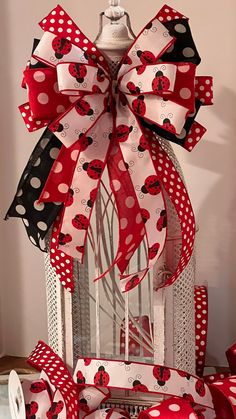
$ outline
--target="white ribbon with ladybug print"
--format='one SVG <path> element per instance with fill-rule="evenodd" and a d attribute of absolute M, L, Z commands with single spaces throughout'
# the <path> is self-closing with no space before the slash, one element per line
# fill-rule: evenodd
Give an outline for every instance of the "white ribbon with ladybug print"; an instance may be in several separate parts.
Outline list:
<path fill-rule="evenodd" d="M 188 115 L 195 111 L 195 65 L 190 62 L 178 63 L 161 62 L 160 57 L 176 41 L 156 16 L 136 39 L 121 61 L 117 80 L 112 80 L 108 64 L 102 54 L 92 42 L 88 40 L 63 9 L 58 5 L 40 22 L 44 35 L 34 51 L 33 57 L 50 66 L 45 69 L 25 69 L 25 83 L 28 84 L 30 104 L 24 107 L 24 120 L 29 113 L 35 130 L 40 125 L 46 108 L 57 117 L 46 121 L 50 128 L 63 144 L 61 151 L 53 166 L 40 198 L 41 202 L 63 202 L 64 206 L 51 245 L 51 261 L 63 285 L 71 291 L 73 287 L 72 269 L 64 263 L 57 264 L 57 260 L 66 255 L 68 263 L 72 267 L 72 259 L 75 258 L 82 262 L 93 206 L 104 170 L 107 165 L 111 188 L 115 197 L 119 220 L 119 242 L 117 254 L 110 268 L 116 264 L 121 272 L 121 291 L 129 291 L 139 284 L 149 270 L 156 262 L 163 250 L 166 238 L 166 213 L 163 195 L 164 190 L 169 196 L 178 215 L 182 234 L 182 251 L 176 271 L 160 287 L 172 284 L 190 260 L 193 249 L 195 230 L 195 223 L 192 209 L 186 189 L 173 164 L 152 133 L 141 125 L 140 118 L 155 124 L 174 134 L 180 134 Z M 130 260 L 144 237 L 147 241 L 148 251 L 147 267 L 140 272 L 124 275 Z M 38 84 L 45 81 L 47 89 L 57 91 L 64 104 L 55 106 L 55 98 L 51 101 L 48 93 L 39 93 Z M 50 76 L 50 83 L 46 83 Z"/>

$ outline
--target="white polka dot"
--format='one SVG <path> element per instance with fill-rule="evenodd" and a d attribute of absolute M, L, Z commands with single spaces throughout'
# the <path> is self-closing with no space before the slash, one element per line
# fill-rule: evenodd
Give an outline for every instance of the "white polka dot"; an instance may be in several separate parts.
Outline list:
<path fill-rule="evenodd" d="M 121 230 L 127 229 L 126 228 L 128 224 L 128 220 L 126 218 L 122 218 L 120 221 L 120 226 Z"/>
<path fill-rule="evenodd" d="M 70 29 L 69 27 L 67 30 L 67 33 L 71 33 L 72 31 L 71 27 Z"/>
<path fill-rule="evenodd" d="M 53 171 L 56 173 L 60 173 L 62 171 L 63 167 L 61 163 L 60 162 L 56 162 L 56 163 L 53 168 Z"/>
<path fill-rule="evenodd" d="M 33 237 L 31 236 L 29 236 L 30 241 L 35 245 L 36 245 L 36 243 Z"/>
<path fill-rule="evenodd" d="M 71 153 L 71 159 L 74 161 L 76 161 L 78 157 L 79 153 L 79 151 L 77 150 L 73 150 Z"/>
<path fill-rule="evenodd" d="M 80 40 L 77 36 L 75 39 L 75 43 L 76 41 L 78 43 Z"/>
<path fill-rule="evenodd" d="M 172 404 L 170 405 L 169 406 L 169 410 L 174 411 L 172 412 L 176 412 L 180 410 L 180 406 L 176 404 Z"/>
<path fill-rule="evenodd" d="M 76 96 L 69 96 L 69 101 L 72 103 L 76 102 L 78 99 L 78 97 Z"/>
<path fill-rule="evenodd" d="M 56 93 L 59 93 L 58 83 L 56 82 L 55 81 L 53 88 Z"/>
<path fill-rule="evenodd" d="M 189 71 L 190 67 L 187 63 L 186 65 L 181 65 L 178 67 L 178 71 L 182 73 L 185 73 Z"/>
<path fill-rule="evenodd" d="M 34 162 L 33 166 L 36 167 L 40 165 L 41 161 L 41 159 L 39 158 Z"/>
<path fill-rule="evenodd" d="M 56 109 L 57 113 L 61 113 L 65 112 L 65 107 L 62 105 L 58 105 Z"/>
<path fill-rule="evenodd" d="M 183 55 L 187 58 L 194 57 L 195 53 L 193 49 L 189 47 L 187 47 L 183 49 Z"/>
<path fill-rule="evenodd" d="M 140 212 L 138 215 L 137 213 L 136 219 L 137 220 L 135 220 L 137 224 L 140 224 L 142 222 L 142 218 Z"/>
<path fill-rule="evenodd" d="M 27 219 L 23 219 L 23 222 L 25 226 L 29 227 L 29 221 Z"/>
<path fill-rule="evenodd" d="M 68 185 L 64 184 L 66 183 L 63 183 L 59 184 L 58 188 L 59 192 L 63 193 L 67 193 L 69 188 Z"/>
<path fill-rule="evenodd" d="M 21 189 L 17 192 L 16 196 L 19 197 L 23 195 L 23 190 Z"/>
<path fill-rule="evenodd" d="M 59 27 L 58 30 L 58 32 L 61 32 L 59 33 L 63 32 L 63 28 Z"/>
<path fill-rule="evenodd" d="M 189 416 L 189 419 L 196 419 L 196 414 L 195 413 L 191 413 Z"/>
<path fill-rule="evenodd" d="M 160 416 L 160 411 L 156 409 L 152 410 L 150 410 L 149 413 L 149 415 L 153 417 L 157 417 Z"/>
<path fill-rule="evenodd" d="M 37 225 L 40 230 L 45 231 L 47 230 L 47 224 L 43 222 L 38 222 Z"/>
<path fill-rule="evenodd" d="M 236 387 L 231 386 L 229 389 L 231 392 L 236 394 Z"/>
<path fill-rule="evenodd" d="M 133 238 L 133 235 L 131 234 L 129 235 L 128 235 L 125 241 L 126 246 L 127 245 L 130 244 Z"/>
<path fill-rule="evenodd" d="M 187 88 L 182 88 L 180 91 L 180 95 L 182 99 L 189 99 L 191 96 L 191 90 Z"/>
<path fill-rule="evenodd" d="M 55 30 L 54 27 L 50 27 L 49 30 L 52 32 Z"/>
<path fill-rule="evenodd" d="M 236 379 L 234 378 L 230 378 L 229 381 L 233 383 L 236 383 Z"/>
<path fill-rule="evenodd" d="M 54 148 L 51 149 L 49 155 L 50 153 L 50 157 L 53 159 L 56 159 L 58 156 L 60 150 L 59 149 L 54 147 Z"/>
<path fill-rule="evenodd" d="M 34 208 L 38 211 L 42 211 L 43 210 L 45 206 L 44 203 L 40 203 L 37 201 L 35 201 L 34 204 Z"/>
<path fill-rule="evenodd" d="M 126 171 L 126 168 L 123 160 L 120 160 L 119 164 L 118 162 L 118 167 L 120 171 Z"/>
<path fill-rule="evenodd" d="M 33 177 L 30 181 L 31 186 L 36 189 L 40 187 L 41 186 L 41 182 L 40 179 L 36 178 L 38 177 Z"/>
<path fill-rule="evenodd" d="M 23 117 L 26 117 L 26 113 L 24 112 L 21 113 Z"/>
<path fill-rule="evenodd" d="M 119 180 L 113 180 L 113 186 L 115 191 L 119 191 L 121 187 L 121 184 Z"/>
<path fill-rule="evenodd" d="M 185 33 L 186 31 L 186 27 L 182 24 L 176 24 L 174 28 L 176 32 L 181 33 Z"/>
<path fill-rule="evenodd" d="M 36 71 L 33 76 L 34 80 L 38 82 L 43 82 L 45 79 L 46 78 L 44 73 L 41 71 Z"/>
<path fill-rule="evenodd" d="M 130 196 L 126 198 L 125 203 L 126 207 L 129 208 L 133 208 L 135 204 L 135 201 L 133 197 Z"/>
<path fill-rule="evenodd" d="M 125 260 L 128 260 L 132 257 L 133 253 L 134 252 L 130 252 L 125 256 Z"/>
<path fill-rule="evenodd" d="M 45 93 L 40 93 L 37 98 L 38 102 L 41 104 L 47 104 L 49 100 L 49 98 L 47 94 Z"/>
<path fill-rule="evenodd" d="M 183 128 L 179 135 L 176 137 L 180 139 L 184 139 L 186 136 L 186 130 Z"/>
<path fill-rule="evenodd" d="M 86 39 L 83 40 L 84 44 L 88 44 L 88 40 Z"/>
<path fill-rule="evenodd" d="M 44 192 L 43 197 L 43 199 L 48 199 L 50 196 L 49 192 Z"/>
<path fill-rule="evenodd" d="M 21 215 L 24 215 L 26 212 L 25 208 L 21 205 L 17 205 L 16 208 L 15 207 L 17 213 Z"/>
<path fill-rule="evenodd" d="M 229 399 L 231 403 L 235 406 L 236 404 L 236 398 L 235 398 L 231 396 L 229 396 Z"/>

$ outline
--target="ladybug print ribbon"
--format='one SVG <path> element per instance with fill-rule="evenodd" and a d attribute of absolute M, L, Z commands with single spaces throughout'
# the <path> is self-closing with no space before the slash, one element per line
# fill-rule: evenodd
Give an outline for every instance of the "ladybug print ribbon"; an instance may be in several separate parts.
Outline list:
<path fill-rule="evenodd" d="M 71 267 L 73 258 L 83 261 L 90 219 L 104 170 L 108 168 L 110 184 L 116 202 L 119 221 L 119 240 L 117 253 L 111 267 L 117 265 L 121 274 L 121 291 L 128 292 L 139 284 L 161 255 L 165 244 L 168 221 L 163 193 L 167 193 L 178 215 L 182 236 L 182 250 L 177 268 L 170 278 L 157 286 L 162 287 L 172 284 L 190 260 L 193 249 L 195 230 L 194 216 L 186 189 L 173 164 L 159 144 L 153 130 L 163 137 L 179 143 L 191 152 L 206 130 L 194 118 L 201 104 L 212 104 L 212 78 L 195 76 L 196 66 L 200 61 L 188 24 L 188 19 L 165 5 L 154 19 L 143 29 L 121 61 L 116 78 L 112 78 L 107 61 L 95 45 L 85 36 L 62 8 L 57 6 L 39 23 L 45 33 L 33 52 L 33 59 L 38 60 L 38 67 L 27 66 L 24 72 L 23 86 L 27 86 L 29 102 L 21 106 L 20 111 L 30 132 L 46 125 L 62 145 L 38 198 L 38 205 L 61 203 L 63 207 L 58 216 L 51 244 L 51 255 L 52 263 L 62 283 L 69 291 L 73 291 L 73 278 Z M 123 275 L 130 260 L 143 239 L 147 240 L 148 254 L 147 266 L 139 272 Z M 62 257 L 66 257 L 67 263 L 53 263 Z"/>

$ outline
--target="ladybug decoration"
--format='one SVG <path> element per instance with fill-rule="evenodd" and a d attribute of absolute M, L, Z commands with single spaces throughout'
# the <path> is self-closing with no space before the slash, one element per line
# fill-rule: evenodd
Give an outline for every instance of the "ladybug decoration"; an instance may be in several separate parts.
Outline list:
<path fill-rule="evenodd" d="M 132 63 L 132 59 L 127 55 L 124 60 L 124 64 L 131 65 Z"/>
<path fill-rule="evenodd" d="M 183 396 L 183 398 L 191 404 L 191 405 L 195 405 L 193 396 L 189 393 L 184 393 Z"/>
<path fill-rule="evenodd" d="M 53 402 L 52 405 L 49 410 L 46 414 L 46 417 L 49 419 L 57 419 L 59 414 L 60 413 L 61 413 L 64 407 L 64 403 L 61 401 L 57 402 Z"/>
<path fill-rule="evenodd" d="M 136 85 L 132 82 L 128 82 L 126 86 L 130 93 L 133 94 L 139 94 L 140 92 L 140 88 L 138 86 L 134 86 Z"/>
<path fill-rule="evenodd" d="M 81 230 L 87 230 L 89 225 L 89 221 L 87 217 L 85 215 L 81 214 L 77 214 L 72 221 L 72 224 L 76 229 Z"/>
<path fill-rule="evenodd" d="M 87 69 L 85 65 L 83 64 L 76 63 L 73 63 L 69 64 L 69 72 L 71 75 L 71 76 L 75 78 L 78 83 L 83 83 L 85 78 L 87 74 Z"/>
<path fill-rule="evenodd" d="M 160 247 L 160 244 L 159 243 L 155 243 L 151 248 L 149 248 L 148 252 L 148 256 L 149 260 L 151 260 L 155 258 L 156 257 Z"/>
<path fill-rule="evenodd" d="M 204 397 L 206 392 L 205 385 L 204 386 L 204 381 L 200 379 L 196 381 L 195 387 L 196 391 L 199 395 L 199 396 Z"/>
<path fill-rule="evenodd" d="M 76 375 L 77 380 L 77 384 L 85 384 L 86 381 L 84 376 L 82 375 L 84 374 L 80 371 L 78 371 Z"/>
<path fill-rule="evenodd" d="M 35 382 L 31 384 L 30 389 L 31 392 L 37 394 L 37 393 L 41 393 L 42 391 L 46 390 L 47 387 L 46 386 L 45 382 L 41 381 L 37 381 L 39 382 Z"/>
<path fill-rule="evenodd" d="M 89 366 L 91 363 L 91 358 L 84 358 L 84 364 L 85 366 Z"/>
<path fill-rule="evenodd" d="M 80 147 L 80 151 L 85 151 L 88 147 L 89 145 L 93 144 L 93 140 L 92 137 L 89 137 L 87 136 L 83 133 L 82 132 L 79 136 L 78 143 Z"/>
<path fill-rule="evenodd" d="M 149 144 L 148 139 L 144 136 L 146 135 L 142 135 L 140 138 L 139 142 L 138 151 L 143 152 L 149 149 Z"/>
<path fill-rule="evenodd" d="M 139 276 L 138 275 L 134 275 L 127 283 L 125 287 L 125 290 L 126 292 L 131 290 L 137 286 L 139 284 L 140 280 Z"/>
<path fill-rule="evenodd" d="M 161 192 L 161 188 L 159 180 L 157 176 L 156 175 L 152 175 L 147 177 L 144 184 L 141 189 L 141 190 L 144 194 L 157 195 Z"/>
<path fill-rule="evenodd" d="M 76 250 L 80 253 L 84 253 L 84 246 L 83 245 L 81 246 L 76 246 Z"/>
<path fill-rule="evenodd" d="M 55 37 L 52 43 L 52 47 L 55 52 L 55 57 L 58 59 L 62 59 L 64 55 L 65 55 L 69 54 L 72 48 L 72 45 L 70 41 L 64 38 L 59 37 Z"/>
<path fill-rule="evenodd" d="M 133 383 L 133 387 L 132 391 L 139 392 L 137 391 L 142 392 L 147 392 L 149 391 L 147 387 L 138 380 L 135 380 Z"/>
<path fill-rule="evenodd" d="M 165 76 L 164 76 L 162 71 L 158 71 L 153 81 L 152 82 L 152 88 L 153 92 L 157 94 L 159 93 L 168 91 L 170 86 L 170 82 L 168 78 Z"/>
<path fill-rule="evenodd" d="M 118 126 L 117 125 L 115 133 L 115 137 L 118 141 L 123 142 L 127 141 L 128 138 L 130 133 L 133 131 L 133 126 L 129 126 L 122 124 Z M 109 135 L 112 136 L 112 134 Z"/>
<path fill-rule="evenodd" d="M 58 241 L 59 245 L 63 245 L 61 246 L 68 244 L 66 243 L 70 243 L 72 240 L 72 238 L 70 234 L 64 234 L 61 232 L 59 233 L 59 237 Z"/>
<path fill-rule="evenodd" d="M 103 82 L 105 79 L 105 74 L 104 72 L 100 67 L 97 72 L 97 81 L 99 82 Z"/>
<path fill-rule="evenodd" d="M 36 419 L 36 414 L 38 411 L 38 407 L 39 409 L 38 403 L 37 403 L 33 401 L 29 404 L 26 404 L 25 408 L 26 410 L 26 418 L 29 419 Z"/>
<path fill-rule="evenodd" d="M 90 104 L 86 101 L 84 99 L 80 98 L 76 103 L 75 105 L 75 109 L 80 116 L 89 116 L 93 115 L 94 111 L 91 109 Z"/>
<path fill-rule="evenodd" d="M 150 219 L 150 214 L 148 210 L 144 208 L 141 209 L 141 214 L 142 220 L 144 224 Z"/>
<path fill-rule="evenodd" d="M 152 28 L 153 24 L 154 23 L 150 22 L 146 25 L 145 29 L 148 30 L 150 30 Z"/>
<path fill-rule="evenodd" d="M 79 400 L 79 407 L 83 412 L 88 413 L 89 411 L 89 407 L 86 399 L 84 398 L 83 398 Z"/>
<path fill-rule="evenodd" d="M 180 377 L 187 378 L 185 379 L 190 380 L 190 374 L 184 371 L 177 371 Z"/>
<path fill-rule="evenodd" d="M 139 75 L 143 74 L 146 69 L 146 65 L 143 65 L 136 67 L 136 71 L 138 75 Z"/>
<path fill-rule="evenodd" d="M 66 199 L 65 206 L 68 207 L 72 205 L 74 201 L 74 193 L 73 189 L 70 188 L 67 195 Z"/>
<path fill-rule="evenodd" d="M 148 51 L 144 51 L 138 50 L 137 53 L 137 55 L 140 59 L 142 63 L 143 64 L 145 65 L 150 64 L 154 64 L 156 60 L 156 58 L 154 54 L 152 52 Z"/>
<path fill-rule="evenodd" d="M 97 191 L 97 189 L 93 189 L 90 193 L 90 198 L 87 202 L 88 207 L 92 208 L 96 199 Z"/>
<path fill-rule="evenodd" d="M 176 134 L 176 130 L 173 124 L 172 125 L 169 118 L 165 118 L 163 121 L 163 125 L 162 125 L 164 129 L 170 131 L 171 133 Z"/>
<path fill-rule="evenodd" d="M 107 386 L 110 380 L 109 374 L 105 371 L 105 367 L 104 366 L 100 366 L 98 369 L 98 372 L 95 374 L 94 379 L 94 384 L 100 386 Z"/>
<path fill-rule="evenodd" d="M 62 124 L 58 122 L 54 122 L 54 123 L 50 125 L 50 130 L 53 132 L 62 132 L 64 128 Z"/>
<path fill-rule="evenodd" d="M 95 85 L 93 85 L 92 88 L 92 92 L 96 94 L 102 93 L 102 91 L 99 86 Z"/>
<path fill-rule="evenodd" d="M 143 116 L 144 116 L 146 112 L 146 105 L 144 101 L 144 97 L 143 95 L 139 95 L 132 103 L 132 107 L 135 113 L 136 112 L 138 115 Z"/>
<path fill-rule="evenodd" d="M 160 213 L 160 217 L 157 222 L 156 227 L 159 232 L 160 232 L 165 228 L 167 227 L 167 214 L 166 210 L 162 210 Z"/>
<path fill-rule="evenodd" d="M 200 419 L 205 419 L 206 417 L 204 414 L 205 411 L 206 413 L 206 409 L 199 409 L 195 410 L 196 415 L 197 413 L 197 418 Z"/>
<path fill-rule="evenodd" d="M 102 160 L 95 159 L 90 162 L 90 163 L 88 162 L 84 163 L 83 166 L 83 170 L 87 171 L 88 176 L 92 179 L 98 179 L 101 177 L 103 170 L 104 166 L 104 162 L 100 161 Z"/>
<path fill-rule="evenodd" d="M 166 367 L 162 366 L 154 366 L 153 370 L 153 374 L 156 379 L 159 386 L 163 387 L 170 378 L 171 374 L 170 369 Z"/>

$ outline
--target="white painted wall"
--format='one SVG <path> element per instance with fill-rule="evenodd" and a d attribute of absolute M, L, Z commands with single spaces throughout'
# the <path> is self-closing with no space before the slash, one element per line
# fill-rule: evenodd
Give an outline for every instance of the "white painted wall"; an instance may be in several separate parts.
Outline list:
<path fill-rule="evenodd" d="M 236 67 L 235 45 L 236 31 L 235 21 L 236 13 L 236 4 L 234 0 L 226 0 L 223 5 L 212 0 L 206 1 L 169 0 L 170 5 L 191 17 L 191 25 L 195 40 L 203 60 L 199 70 L 199 74 L 213 74 L 215 78 L 215 107 L 203 109 L 197 120 L 209 128 L 202 143 L 190 154 L 177 147 L 176 151 L 183 168 L 200 228 L 197 243 L 197 279 L 199 283 L 208 282 L 210 298 L 210 320 L 208 351 L 210 363 L 225 364 L 224 351 L 236 338 L 235 318 L 236 314 L 235 246 L 236 242 L 235 180 L 236 144 L 235 138 L 236 126 L 236 85 L 235 81 Z M 0 155 L 1 163 L 1 220 L 12 199 L 18 180 L 30 153 L 40 134 L 28 134 L 17 110 L 17 106 L 25 101 L 25 93 L 20 88 L 21 74 L 31 49 L 32 36 L 41 36 L 41 32 L 36 23 L 53 8 L 56 2 L 45 0 L 36 1 L 28 0 L 2 0 L 0 17 L 1 85 L 1 151 Z M 1 261 L 0 324 L 0 352 L 18 355 L 27 355 L 39 338 L 46 339 L 47 332 L 43 260 L 42 254 L 29 243 L 20 221 L 11 220 L 6 223 L 1 221 L 0 228 L 1 233 L 0 254 Z M 92 39 L 96 36 L 98 25 L 98 13 L 107 6 L 107 0 L 61 0 L 60 4 L 78 21 L 81 29 Z M 133 0 L 123 0 L 122 4 L 130 13 L 136 34 L 155 14 L 162 4 L 154 0 L 139 1 Z"/>

